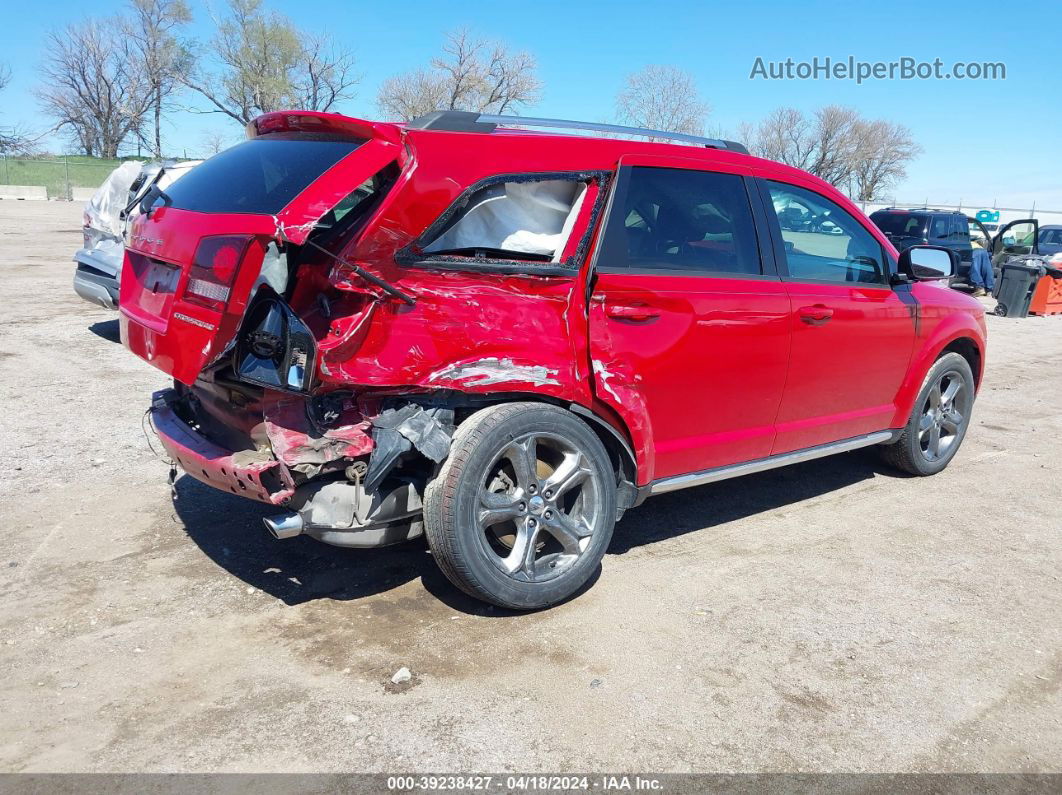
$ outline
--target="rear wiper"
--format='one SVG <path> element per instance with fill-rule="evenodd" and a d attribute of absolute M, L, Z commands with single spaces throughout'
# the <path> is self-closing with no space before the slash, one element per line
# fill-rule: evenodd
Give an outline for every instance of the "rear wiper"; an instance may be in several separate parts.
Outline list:
<path fill-rule="evenodd" d="M 329 251 L 315 242 L 307 238 L 304 243 L 318 250 L 336 262 L 351 269 L 364 280 L 379 288 L 388 294 L 401 300 L 409 306 L 414 306 L 416 302 L 415 298 L 377 276 L 365 270 L 355 263 L 345 260 Z"/>

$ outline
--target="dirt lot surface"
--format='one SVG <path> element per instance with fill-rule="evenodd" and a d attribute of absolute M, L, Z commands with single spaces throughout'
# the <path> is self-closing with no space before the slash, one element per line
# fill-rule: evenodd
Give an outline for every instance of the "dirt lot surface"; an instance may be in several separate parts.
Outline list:
<path fill-rule="evenodd" d="M 463 598 L 443 579 L 422 542 L 384 551 L 340 551 L 303 538 L 278 543 L 260 525 L 267 508 L 179 479 L 175 503 L 140 427 L 149 394 L 168 380 L 120 347 L 115 314 L 80 301 L 71 290 L 71 254 L 79 245 L 80 206 L 4 201 L 0 203 L 0 583 L 0 771 L 503 770 L 790 771 L 1058 771 L 1062 766 L 1062 502 L 1058 490 L 1062 437 L 1062 319 L 990 320 L 990 363 L 972 428 L 956 463 L 935 479 L 902 478 L 862 452 L 652 499 L 623 519 L 594 587 L 565 605 L 533 615 L 510 615 Z M 414 673 L 410 683 L 395 689 L 389 677 L 404 665 Z"/>

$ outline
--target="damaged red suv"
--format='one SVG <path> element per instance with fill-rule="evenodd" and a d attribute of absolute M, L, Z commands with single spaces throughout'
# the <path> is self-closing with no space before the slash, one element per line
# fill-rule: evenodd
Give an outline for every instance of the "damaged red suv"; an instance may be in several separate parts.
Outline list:
<path fill-rule="evenodd" d="M 481 599 L 509 608 L 537 608 L 560 601 L 580 588 L 600 564 L 618 517 L 648 496 L 875 444 L 895 466 L 921 476 L 948 465 L 964 438 L 984 364 L 985 330 L 981 304 L 947 287 L 954 254 L 922 245 L 901 254 L 842 194 L 808 173 L 750 156 L 736 143 L 625 128 L 626 138 L 593 136 L 607 126 L 442 111 L 401 125 L 309 112 L 276 112 L 249 124 L 249 140 L 208 160 L 167 190 L 150 189 L 130 232 L 120 293 L 122 339 L 130 350 L 174 377 L 174 387 L 154 395 L 150 416 L 167 452 L 189 475 L 213 487 L 278 507 L 265 524 L 278 539 L 305 533 L 329 544 L 358 547 L 392 544 L 424 534 L 437 562 L 456 586 Z M 589 135 L 532 131 L 577 126 Z"/>

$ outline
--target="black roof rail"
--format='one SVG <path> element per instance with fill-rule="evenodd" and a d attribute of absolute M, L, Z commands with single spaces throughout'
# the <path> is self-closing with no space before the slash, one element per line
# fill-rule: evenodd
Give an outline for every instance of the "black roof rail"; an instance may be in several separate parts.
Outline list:
<path fill-rule="evenodd" d="M 747 147 L 736 142 L 676 132 L 601 123 L 558 119 L 485 114 L 463 111 L 437 111 L 413 119 L 406 124 L 407 128 L 429 130 L 488 133 L 501 126 L 531 127 L 569 129 L 674 140 L 706 147 L 748 154 Z"/>

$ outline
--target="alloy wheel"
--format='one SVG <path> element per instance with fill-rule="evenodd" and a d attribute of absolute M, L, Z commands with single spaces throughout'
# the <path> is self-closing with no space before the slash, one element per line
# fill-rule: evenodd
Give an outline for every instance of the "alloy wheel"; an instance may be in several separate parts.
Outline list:
<path fill-rule="evenodd" d="M 475 509 L 475 519 L 482 548 L 494 565 L 511 578 L 525 582 L 541 582 L 560 576 L 573 567 L 590 546 L 592 536 L 603 524 L 603 484 L 585 454 L 569 441 L 549 433 L 531 433 L 514 439 L 501 450 L 489 467 L 480 488 Z"/>
<path fill-rule="evenodd" d="M 919 445 L 923 456 L 927 461 L 934 462 L 948 456 L 959 440 L 967 419 L 963 412 L 968 386 L 960 373 L 950 370 L 938 377 L 931 388 L 923 405 L 918 428 Z"/>

